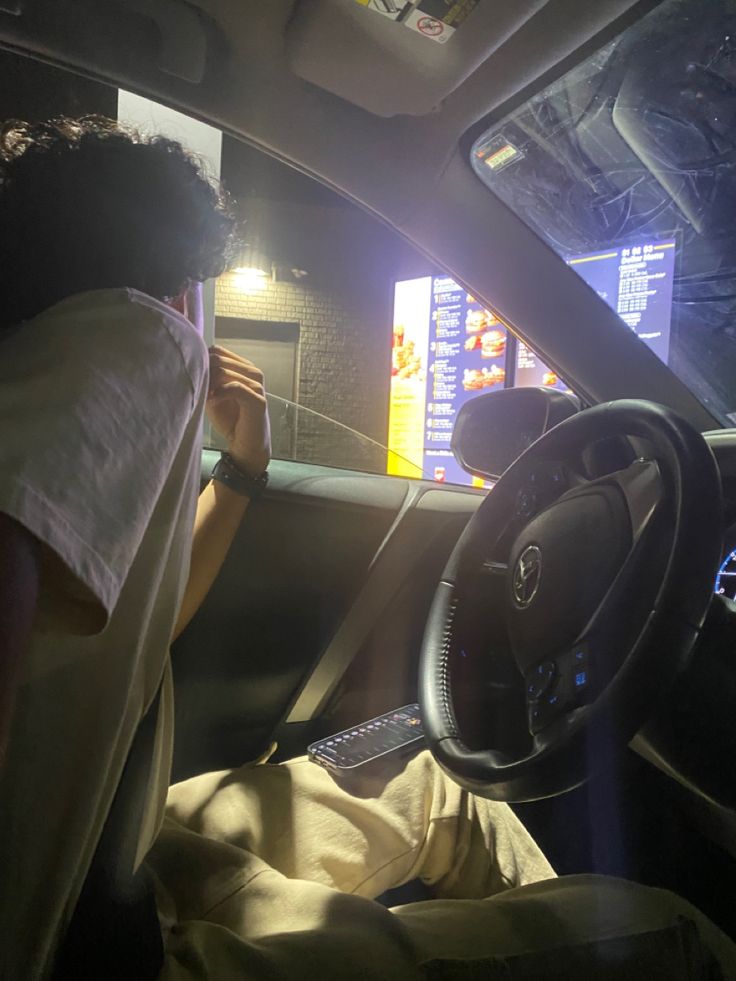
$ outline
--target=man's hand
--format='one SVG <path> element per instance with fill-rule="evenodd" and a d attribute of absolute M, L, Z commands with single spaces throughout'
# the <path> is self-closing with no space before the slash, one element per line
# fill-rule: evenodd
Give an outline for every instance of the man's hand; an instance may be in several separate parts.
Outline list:
<path fill-rule="evenodd" d="M 210 347 L 210 388 L 206 407 L 207 415 L 213 427 L 227 442 L 229 452 L 238 467 L 251 476 L 257 476 L 265 470 L 271 458 L 270 428 L 267 408 L 263 373 L 251 362 L 218 345 Z"/>

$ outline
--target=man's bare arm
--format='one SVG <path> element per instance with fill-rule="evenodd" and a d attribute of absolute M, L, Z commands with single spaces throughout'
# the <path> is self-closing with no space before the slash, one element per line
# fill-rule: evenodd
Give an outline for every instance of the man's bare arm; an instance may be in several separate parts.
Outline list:
<path fill-rule="evenodd" d="M 174 630 L 173 639 L 177 638 L 194 615 L 209 591 L 224 561 L 248 505 L 248 498 L 237 494 L 220 482 L 210 481 L 199 497 L 195 522 L 191 556 L 190 572 L 177 623 Z"/>
<path fill-rule="evenodd" d="M 270 461 L 270 433 L 263 375 L 254 364 L 220 347 L 213 347 L 210 352 L 210 392 L 207 404 L 207 413 L 214 429 L 226 439 L 229 452 L 240 469 L 254 478 L 264 471 Z M 189 579 L 172 639 L 176 639 L 198 609 L 216 578 L 249 503 L 248 498 L 238 494 L 219 482 L 211 481 L 200 495 L 195 522 Z"/>
<path fill-rule="evenodd" d="M 28 644 L 38 602 L 40 571 L 39 546 L 34 536 L 22 525 L 6 514 L 0 512 L 0 766 L 5 755 L 18 682 L 21 658 Z"/>

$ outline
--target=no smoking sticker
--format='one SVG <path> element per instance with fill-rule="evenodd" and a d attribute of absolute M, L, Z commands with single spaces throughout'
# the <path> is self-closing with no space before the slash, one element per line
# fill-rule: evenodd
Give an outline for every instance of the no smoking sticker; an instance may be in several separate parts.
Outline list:
<path fill-rule="evenodd" d="M 418 30 L 422 33 L 433 37 L 442 34 L 446 26 L 441 22 L 429 17 L 424 16 L 419 18 L 416 25 Z"/>
<path fill-rule="evenodd" d="M 402 22 L 408 27 L 423 35 L 441 43 L 446 42 L 454 32 L 454 28 L 435 18 L 422 13 L 420 9 L 411 10 L 406 20 Z"/>

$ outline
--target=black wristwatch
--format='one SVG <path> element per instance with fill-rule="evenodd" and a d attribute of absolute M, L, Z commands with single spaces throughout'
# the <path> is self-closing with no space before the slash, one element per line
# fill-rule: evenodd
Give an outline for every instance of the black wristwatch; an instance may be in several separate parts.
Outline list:
<path fill-rule="evenodd" d="M 225 452 L 221 456 L 219 460 L 215 465 L 211 474 L 211 479 L 220 481 L 236 493 L 249 498 L 253 501 L 258 500 L 263 494 L 268 483 L 269 476 L 265 469 L 259 476 L 253 477 L 240 470 L 230 454 Z"/>

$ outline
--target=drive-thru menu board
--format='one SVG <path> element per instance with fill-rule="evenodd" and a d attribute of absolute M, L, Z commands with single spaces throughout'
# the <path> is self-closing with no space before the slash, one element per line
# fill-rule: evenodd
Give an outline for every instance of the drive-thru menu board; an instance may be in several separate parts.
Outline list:
<path fill-rule="evenodd" d="M 674 238 L 619 247 L 569 258 L 568 263 L 619 315 L 624 322 L 666 363 L 668 359 L 676 244 Z"/>
<path fill-rule="evenodd" d="M 521 340 L 517 341 L 516 368 L 514 382 L 514 387 L 550 387 L 565 391 L 570 390 L 566 383 L 540 359 L 538 355 Z"/>
<path fill-rule="evenodd" d="M 432 283 L 431 314 L 426 399 L 425 452 L 448 447 L 457 413 L 463 404 L 480 393 L 503 387 L 506 375 L 507 330 L 496 318 L 449 277 L 434 277 Z"/>
<path fill-rule="evenodd" d="M 450 450 L 450 442 L 457 413 L 464 403 L 478 394 L 503 387 L 506 379 L 507 330 L 499 321 L 450 277 L 436 276 L 396 283 L 394 312 L 388 472 L 467 484 L 476 482 L 457 465 Z"/>
<path fill-rule="evenodd" d="M 387 473 L 481 486 L 483 482 L 466 474 L 455 461 L 449 448 L 457 413 L 466 402 L 479 394 L 510 386 L 544 386 L 569 391 L 566 382 L 522 342 L 510 337 L 504 325 L 449 276 L 431 276 L 396 282 L 395 286 Z M 668 355 L 676 241 L 670 239 L 623 246 L 568 258 L 568 263 L 666 363 Z"/>
<path fill-rule="evenodd" d="M 676 242 L 672 239 L 624 246 L 567 258 L 568 263 L 619 315 L 624 322 L 666 363 L 668 359 Z M 514 386 L 548 386 L 568 391 L 567 385 L 555 372 L 547 367 L 531 349 L 518 341 Z"/>
<path fill-rule="evenodd" d="M 426 384 L 429 348 L 429 332 L 432 277 L 395 282 L 393 323 L 387 473 L 413 477 L 423 477 L 426 398 Z"/>

